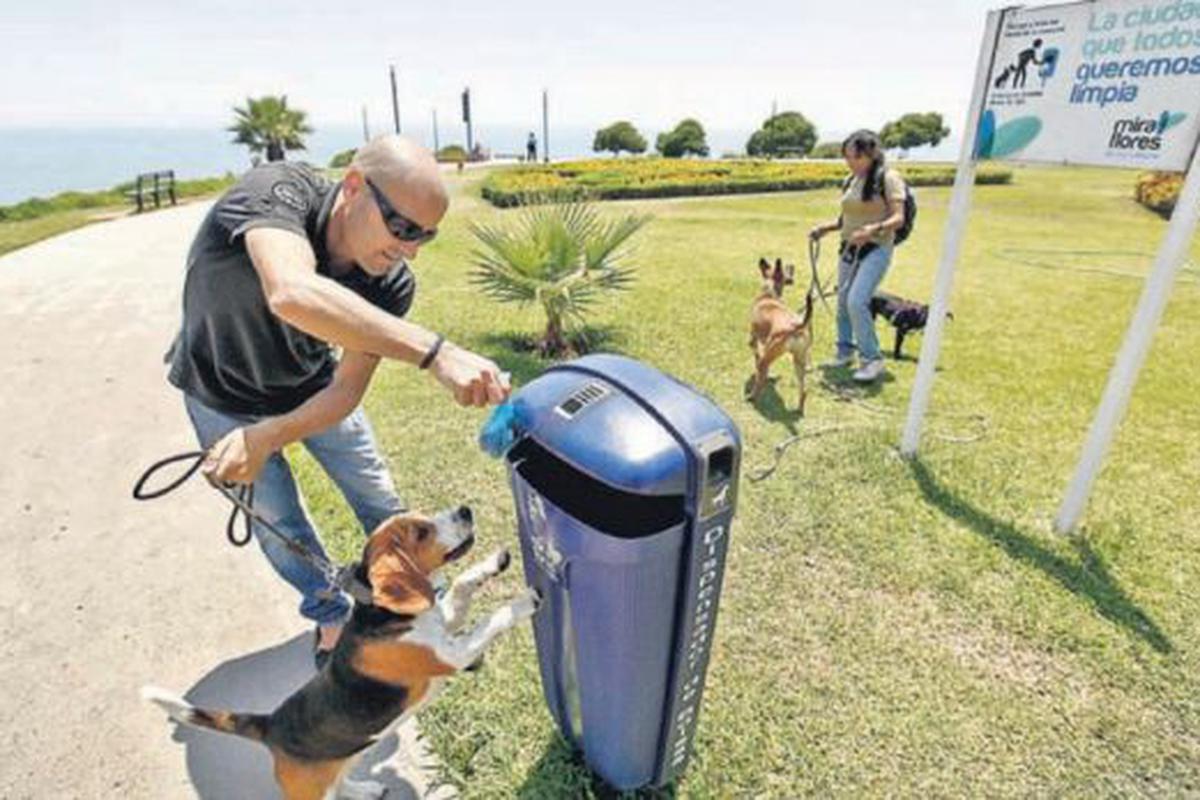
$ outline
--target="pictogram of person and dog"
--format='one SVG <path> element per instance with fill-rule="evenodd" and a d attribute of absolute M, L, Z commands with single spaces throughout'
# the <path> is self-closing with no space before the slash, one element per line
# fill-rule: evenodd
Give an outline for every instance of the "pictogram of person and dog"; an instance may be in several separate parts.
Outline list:
<path fill-rule="evenodd" d="M 1015 63 L 1007 64 L 993 82 L 993 88 L 1000 89 L 1009 88 L 1014 89 L 1025 89 L 1030 65 L 1039 67 L 1037 73 L 1043 87 L 1048 79 L 1054 74 L 1059 52 L 1057 48 L 1050 47 L 1043 49 L 1043 40 L 1038 38 L 1033 41 L 1032 45 L 1018 52 Z"/>

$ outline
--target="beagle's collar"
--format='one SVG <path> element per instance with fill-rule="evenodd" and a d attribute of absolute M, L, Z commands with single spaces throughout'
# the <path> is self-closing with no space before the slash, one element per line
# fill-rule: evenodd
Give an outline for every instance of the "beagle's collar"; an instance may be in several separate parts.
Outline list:
<path fill-rule="evenodd" d="M 365 577 L 365 572 L 360 563 L 343 566 L 339 569 L 336 582 L 337 587 L 352 597 L 356 604 L 367 606 L 373 605 L 372 590 Z"/>

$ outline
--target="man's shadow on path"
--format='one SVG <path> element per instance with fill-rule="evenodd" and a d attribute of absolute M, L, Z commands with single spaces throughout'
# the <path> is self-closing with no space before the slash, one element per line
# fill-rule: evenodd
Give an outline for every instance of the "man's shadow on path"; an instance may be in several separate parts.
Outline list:
<path fill-rule="evenodd" d="M 268 713 L 313 676 L 312 633 L 303 633 L 279 645 L 224 662 L 208 673 L 186 693 L 185 700 L 198 707 L 216 710 Z M 273 763 L 267 748 L 261 744 L 231 735 L 179 725 L 172 738 L 184 744 L 189 777 L 198 797 L 208 800 L 256 800 L 281 796 L 273 774 Z M 350 776 L 357 780 L 369 779 L 387 785 L 387 800 L 416 800 L 419 796 L 413 786 L 398 774 L 390 762 L 399 752 L 398 734 L 392 733 L 366 753 Z"/>

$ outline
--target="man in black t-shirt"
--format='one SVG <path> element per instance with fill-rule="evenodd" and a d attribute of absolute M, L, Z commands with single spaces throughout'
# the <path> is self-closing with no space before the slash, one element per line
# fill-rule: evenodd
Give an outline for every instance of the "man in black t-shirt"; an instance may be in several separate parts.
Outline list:
<path fill-rule="evenodd" d="M 389 134 L 360 148 L 341 183 L 331 183 L 307 165 L 276 162 L 253 168 L 215 204 L 202 223 L 188 254 L 181 329 L 167 355 L 170 382 L 180 389 L 201 445 L 209 451 L 203 468 L 213 479 L 253 485 L 255 509 L 305 548 L 324 554 L 280 449 L 301 440 L 345 496 L 367 532 L 402 507 L 360 403 L 381 357 L 404 361 L 426 369 L 465 407 L 501 402 L 510 393 L 507 381 L 492 361 L 455 346 L 426 329 L 402 319 L 414 300 L 415 280 L 407 262 L 434 236 L 449 202 L 432 154 L 412 142 Z M 329 591 L 324 575 L 255 525 L 256 536 L 274 568 L 303 595 L 300 613 L 317 623 L 318 663 L 333 647 L 350 606 L 347 599 Z"/>

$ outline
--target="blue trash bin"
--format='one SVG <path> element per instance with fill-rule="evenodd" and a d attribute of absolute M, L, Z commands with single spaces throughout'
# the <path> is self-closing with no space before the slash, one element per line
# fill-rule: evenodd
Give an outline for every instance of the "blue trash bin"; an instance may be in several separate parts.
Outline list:
<path fill-rule="evenodd" d="M 544 696 L 565 738 L 581 749 L 590 768 L 619 790 L 662 785 L 678 777 L 687 763 L 697 720 L 721 588 L 730 524 L 736 504 L 741 444 L 736 426 L 716 405 L 687 385 L 637 361 L 613 355 L 592 355 L 552 368 L 517 392 L 511 400 L 523 424 L 522 434 L 507 454 L 527 583 L 541 591 L 545 602 L 533 622 Z"/>

